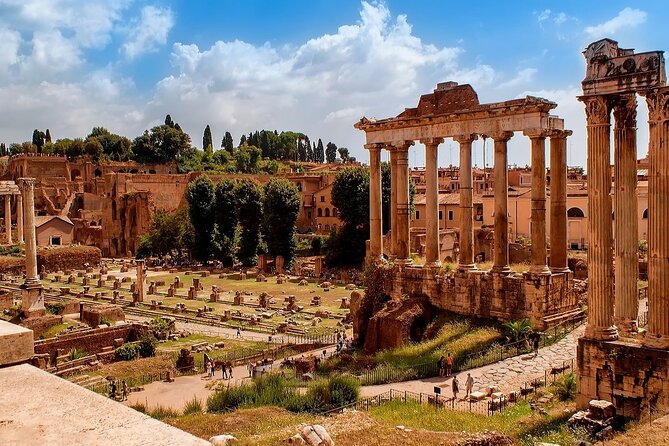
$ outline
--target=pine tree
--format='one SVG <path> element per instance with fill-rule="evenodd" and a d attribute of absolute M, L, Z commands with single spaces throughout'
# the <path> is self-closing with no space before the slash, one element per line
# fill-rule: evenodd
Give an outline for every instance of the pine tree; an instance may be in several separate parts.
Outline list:
<path fill-rule="evenodd" d="M 337 145 L 331 142 L 327 142 L 325 154 L 326 156 L 326 160 L 328 164 L 333 163 L 335 162 L 337 153 Z"/>
<path fill-rule="evenodd" d="M 309 163 L 314 161 L 314 151 L 313 151 L 311 143 L 308 136 L 305 135 L 306 155 L 306 159 Z"/>
<path fill-rule="evenodd" d="M 52 141 L 50 131 L 49 129 L 46 129 L 45 140 L 46 142 L 51 143 Z"/>
<path fill-rule="evenodd" d="M 224 137 L 222 141 L 222 148 L 223 148 L 231 154 L 233 154 L 234 147 L 233 138 L 230 132 L 226 131 Z"/>
<path fill-rule="evenodd" d="M 319 137 L 316 148 L 314 152 L 315 161 L 318 163 L 323 163 L 325 160 L 325 156 L 323 144 L 320 138 Z"/>
<path fill-rule="evenodd" d="M 204 131 L 203 140 L 203 151 L 208 152 L 206 153 L 212 154 L 213 152 L 213 142 L 211 130 L 209 125 L 207 125 Z"/>
<path fill-rule="evenodd" d="M 240 141 L 239 145 L 240 147 L 246 144 L 247 143 L 247 139 L 246 135 L 242 134 L 241 138 L 240 136 Z"/>

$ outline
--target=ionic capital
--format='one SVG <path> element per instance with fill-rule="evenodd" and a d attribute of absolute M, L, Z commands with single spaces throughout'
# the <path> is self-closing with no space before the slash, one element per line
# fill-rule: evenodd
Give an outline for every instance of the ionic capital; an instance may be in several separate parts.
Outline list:
<path fill-rule="evenodd" d="M 548 135 L 549 130 L 547 129 L 540 128 L 537 128 L 533 129 L 527 129 L 523 131 L 523 134 L 531 139 L 545 139 Z"/>
<path fill-rule="evenodd" d="M 34 190 L 35 180 L 36 182 L 35 178 L 18 178 L 18 185 L 23 192 L 26 192 Z"/>
<path fill-rule="evenodd" d="M 421 139 L 420 142 L 426 146 L 438 146 L 438 145 L 443 143 L 444 142 L 444 138 L 424 138 L 426 139 Z"/>
<path fill-rule="evenodd" d="M 600 96 L 582 96 L 577 99 L 585 104 L 587 125 L 589 126 L 604 125 L 610 125 L 610 114 L 612 106 L 612 99 L 611 97 L 599 95 Z"/>
<path fill-rule="evenodd" d="M 649 122 L 660 122 L 669 120 L 669 91 L 666 87 L 646 92 L 646 100 L 649 112 Z"/>
<path fill-rule="evenodd" d="M 514 132 L 510 131 L 500 131 L 500 132 L 492 134 L 489 136 L 496 142 L 506 142 L 512 138 L 514 134 Z"/>
<path fill-rule="evenodd" d="M 478 139 L 478 135 L 474 134 L 466 134 L 462 135 L 457 135 L 452 138 L 461 145 L 464 144 L 471 144 L 473 141 Z"/>
<path fill-rule="evenodd" d="M 637 124 L 636 120 L 637 112 L 637 103 L 635 95 L 623 95 L 618 97 L 613 106 L 613 113 L 615 120 L 615 126 L 617 129 L 630 128 L 636 128 Z"/>

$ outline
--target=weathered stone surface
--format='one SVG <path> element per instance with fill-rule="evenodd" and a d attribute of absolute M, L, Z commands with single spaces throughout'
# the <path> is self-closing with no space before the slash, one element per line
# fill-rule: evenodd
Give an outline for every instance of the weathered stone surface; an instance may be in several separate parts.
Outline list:
<path fill-rule="evenodd" d="M 390 349 L 421 339 L 425 328 L 431 318 L 432 311 L 425 299 L 417 299 L 395 299 L 386 303 L 383 308 L 371 317 L 367 326 L 364 344 L 364 351 L 370 353 L 381 350 Z"/>
<path fill-rule="evenodd" d="M 4 366 L 24 362 L 30 360 L 34 353 L 33 336 L 33 332 L 26 328 L 1 320 L 0 321 L 0 366 Z"/>

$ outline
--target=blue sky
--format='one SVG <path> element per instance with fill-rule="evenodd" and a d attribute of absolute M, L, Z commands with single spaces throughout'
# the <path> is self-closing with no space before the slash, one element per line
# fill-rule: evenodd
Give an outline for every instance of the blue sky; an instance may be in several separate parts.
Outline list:
<path fill-rule="evenodd" d="M 569 148 L 569 164 L 585 164 L 585 125 L 582 105 L 576 101 L 585 68 L 581 52 L 588 43 L 606 36 L 618 40 L 621 46 L 643 51 L 666 49 L 669 8 L 664 1 L 483 1 L 473 2 L 388 0 L 384 2 L 336 1 L 183 0 L 165 1 L 99 0 L 0 0 L 0 140 L 8 143 L 29 140 L 34 128 L 50 128 L 53 138 L 85 136 L 93 126 L 101 125 L 132 138 L 160 122 L 168 112 L 192 137 L 194 145 L 200 146 L 204 127 L 209 123 L 217 141 L 227 129 L 237 141 L 240 135 L 256 129 L 294 130 L 348 147 L 357 158 L 366 160 L 363 134 L 351 126 L 362 116 L 386 118 L 416 104 L 420 94 L 431 92 L 437 83 L 449 80 L 473 84 L 482 102 L 500 101 L 532 94 L 558 102 L 558 112 L 574 132 Z M 512 140 L 509 162 L 523 164 L 529 160 L 529 141 L 519 135 Z M 639 101 L 639 156 L 646 155 L 645 105 Z M 446 141 L 440 153 L 440 164 L 457 163 L 457 144 Z M 419 165 L 423 163 L 422 148 L 416 145 L 410 161 Z"/>

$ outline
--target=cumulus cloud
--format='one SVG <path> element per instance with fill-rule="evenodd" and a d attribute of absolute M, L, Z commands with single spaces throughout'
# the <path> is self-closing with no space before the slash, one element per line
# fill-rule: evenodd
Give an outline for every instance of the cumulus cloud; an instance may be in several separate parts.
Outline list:
<path fill-rule="evenodd" d="M 526 68 L 520 70 L 515 77 L 507 81 L 503 82 L 499 84 L 498 88 L 503 89 L 516 88 L 514 87 L 523 86 L 531 82 L 538 70 L 535 68 Z"/>
<path fill-rule="evenodd" d="M 174 24 L 174 16 L 170 8 L 160 8 L 153 6 L 146 6 L 142 8 L 140 17 L 134 24 L 128 33 L 128 39 L 121 49 L 130 60 L 142 54 L 156 51 L 158 48 L 166 43 L 168 34 Z"/>
<path fill-rule="evenodd" d="M 630 28 L 645 23 L 647 17 L 647 13 L 639 9 L 627 7 L 622 10 L 614 17 L 607 21 L 597 25 L 585 27 L 585 33 L 594 38 L 606 37 L 606 36 L 615 34 L 621 29 L 626 27 Z"/>

